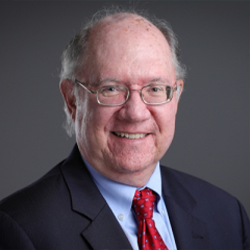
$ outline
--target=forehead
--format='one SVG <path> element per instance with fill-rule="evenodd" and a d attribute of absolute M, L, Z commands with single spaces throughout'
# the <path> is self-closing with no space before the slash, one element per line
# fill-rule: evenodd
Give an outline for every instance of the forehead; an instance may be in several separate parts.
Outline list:
<path fill-rule="evenodd" d="M 150 22 L 144 18 L 140 16 L 132 14 L 126 13 L 122 13 L 109 16 L 103 19 L 96 24 L 91 30 L 90 34 L 89 39 L 92 49 L 96 49 L 101 46 L 109 46 L 109 45 L 119 41 L 121 46 L 124 45 L 133 43 L 138 46 L 141 39 L 149 39 L 149 44 L 150 42 L 152 47 L 156 42 L 156 46 L 168 46 L 168 42 L 159 29 Z M 146 45 L 148 41 L 144 40 L 144 44 Z"/>
<path fill-rule="evenodd" d="M 101 20 L 91 29 L 91 33 L 96 36 L 97 35 L 101 35 L 106 34 L 113 31 L 120 31 L 129 33 L 139 29 L 143 29 L 146 31 L 152 31 L 157 28 L 150 22 L 144 18 L 140 16 L 134 14 L 126 13 L 119 13 L 121 14 L 117 14 L 109 16 Z"/>
<path fill-rule="evenodd" d="M 124 13 L 110 16 L 98 22 L 90 31 L 88 51 L 88 60 L 87 62 L 88 72 L 92 71 L 93 75 L 97 76 L 97 72 L 102 76 L 98 75 L 99 78 L 106 74 L 117 74 L 127 72 L 127 74 L 139 74 L 144 72 L 142 71 L 154 71 L 162 69 L 165 67 L 172 68 L 172 59 L 168 42 L 159 29 L 156 28 L 152 23 L 140 16 L 131 14 Z"/>

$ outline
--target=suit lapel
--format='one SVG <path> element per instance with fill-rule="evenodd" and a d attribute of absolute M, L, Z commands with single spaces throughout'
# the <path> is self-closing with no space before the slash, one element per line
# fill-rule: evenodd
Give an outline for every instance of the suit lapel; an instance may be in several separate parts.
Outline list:
<path fill-rule="evenodd" d="M 206 223 L 203 222 L 198 218 L 193 215 L 193 211 L 197 205 L 195 200 L 187 190 L 182 184 L 177 176 L 173 171 L 165 167 L 161 167 L 162 173 L 162 182 L 163 194 L 170 220 L 176 243 L 178 250 L 185 249 L 209 249 L 209 242 L 207 228 Z"/>
<path fill-rule="evenodd" d="M 82 229 L 82 237 L 90 244 L 93 249 L 131 249 L 131 246 L 121 227 L 104 199 L 99 191 L 86 167 L 83 162 L 77 146 L 75 146 L 71 154 L 62 166 L 62 172 L 70 192 L 72 203 L 72 211 L 82 214 L 84 219 L 89 221 L 89 223 L 83 223 L 88 226 Z"/>
<path fill-rule="evenodd" d="M 132 249 L 132 248 L 122 229 L 116 220 L 108 206 L 106 205 L 102 210 L 92 222 L 89 227 L 86 228 L 82 233 L 83 237 L 87 239 L 90 245 L 95 249 Z"/>

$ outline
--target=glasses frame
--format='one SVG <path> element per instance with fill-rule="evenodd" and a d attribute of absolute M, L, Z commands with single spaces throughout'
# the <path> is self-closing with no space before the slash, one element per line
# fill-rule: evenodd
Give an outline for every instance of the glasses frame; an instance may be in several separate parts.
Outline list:
<path fill-rule="evenodd" d="M 173 97 L 174 92 L 177 91 L 177 82 L 175 82 L 175 84 L 172 88 L 172 86 L 158 84 L 161 86 L 170 87 L 171 89 L 171 91 L 169 99 L 163 102 L 157 103 L 148 103 L 147 100 L 146 102 L 142 93 L 142 90 L 147 87 L 151 84 L 143 86 L 141 89 L 137 90 L 132 90 L 127 87 L 128 86 L 123 85 L 127 90 L 127 94 L 126 98 L 124 102 L 120 104 L 105 104 L 101 103 L 98 97 L 99 90 L 102 88 L 100 87 L 96 89 L 98 90 L 94 91 L 86 87 L 83 83 L 76 79 L 75 78 L 75 83 L 76 83 L 88 92 L 92 94 L 96 94 L 96 99 L 98 104 L 104 106 L 108 106 L 112 107 L 117 106 L 121 106 L 125 104 L 128 100 L 130 96 L 130 92 L 139 92 L 140 94 L 140 96 L 143 102 L 144 103 L 148 105 L 160 105 L 165 104 L 171 101 Z"/>

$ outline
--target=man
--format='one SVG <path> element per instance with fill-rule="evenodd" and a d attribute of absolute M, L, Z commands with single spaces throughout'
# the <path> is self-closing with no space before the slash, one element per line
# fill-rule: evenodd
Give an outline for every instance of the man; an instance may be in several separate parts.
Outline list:
<path fill-rule="evenodd" d="M 177 39 L 168 24 L 160 20 L 149 21 L 145 18 L 134 13 L 120 12 L 98 17 L 79 31 L 66 48 L 63 54 L 60 87 L 65 103 L 70 132 L 74 131 L 77 143 L 70 156 L 60 163 L 36 183 L 2 201 L 0 205 L 0 249 L 156 249 L 157 243 L 161 249 L 250 249 L 250 224 L 243 207 L 235 198 L 199 179 L 159 165 L 159 161 L 168 149 L 174 136 L 175 120 L 178 104 L 183 88 L 185 71 L 179 60 Z M 153 210 L 153 218 L 140 219 L 137 215 L 140 211 L 136 202 L 143 199 L 145 189 L 153 204 L 148 207 Z M 152 233 L 149 228 L 155 225 L 154 234 L 151 240 Z M 141 231 L 141 225 L 145 225 L 145 231 Z"/>

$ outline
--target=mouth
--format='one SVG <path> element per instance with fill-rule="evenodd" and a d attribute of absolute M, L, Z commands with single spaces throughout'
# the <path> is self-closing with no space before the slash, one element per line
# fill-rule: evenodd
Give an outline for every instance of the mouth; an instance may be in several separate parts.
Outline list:
<path fill-rule="evenodd" d="M 112 132 L 115 136 L 123 138 L 132 139 L 140 139 L 145 137 L 149 134 L 145 133 L 131 133 L 115 132 L 116 131 Z"/>

